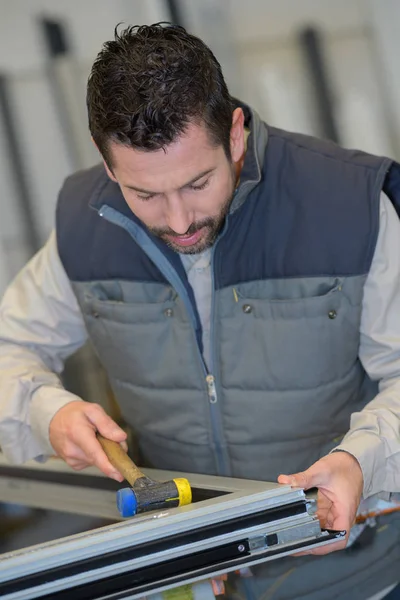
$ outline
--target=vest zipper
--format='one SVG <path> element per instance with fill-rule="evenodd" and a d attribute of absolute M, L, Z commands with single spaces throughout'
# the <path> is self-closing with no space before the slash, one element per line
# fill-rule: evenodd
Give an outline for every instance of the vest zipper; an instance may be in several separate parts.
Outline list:
<path fill-rule="evenodd" d="M 221 238 L 226 232 L 228 216 L 224 228 L 212 249 L 211 260 L 211 275 L 212 295 L 210 325 L 210 373 L 207 380 L 209 397 L 211 420 L 216 453 L 218 474 L 222 476 L 227 476 L 231 475 L 230 460 L 224 439 L 224 433 L 220 407 L 218 400 L 218 384 L 215 375 L 218 371 L 218 366 L 216 365 L 215 348 L 216 343 L 215 336 L 215 281 L 214 264 L 215 250 L 218 243 Z"/>
<path fill-rule="evenodd" d="M 208 374 L 206 378 L 206 380 L 208 388 L 208 394 L 210 403 L 213 404 L 217 403 L 217 397 L 215 381 L 214 376 L 210 374 Z"/>
<path fill-rule="evenodd" d="M 211 423 L 214 441 L 217 460 L 217 469 L 218 475 L 222 476 L 227 475 L 227 464 L 225 460 L 223 449 L 220 442 L 222 433 L 221 424 L 220 413 L 218 405 L 218 400 L 215 377 L 211 374 L 207 374 L 206 378 L 210 408 Z"/>

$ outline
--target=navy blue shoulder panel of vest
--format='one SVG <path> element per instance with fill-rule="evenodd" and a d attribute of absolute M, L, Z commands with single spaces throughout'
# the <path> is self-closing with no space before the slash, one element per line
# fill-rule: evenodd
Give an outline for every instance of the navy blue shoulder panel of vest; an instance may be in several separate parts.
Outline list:
<path fill-rule="evenodd" d="M 269 137 L 261 182 L 254 188 L 239 209 L 230 214 L 225 232 L 218 242 L 215 253 L 215 287 L 220 288 L 247 281 L 275 278 L 358 275 L 369 272 L 379 228 L 379 196 L 383 188 L 400 214 L 400 166 L 390 160 L 356 151 L 345 150 L 329 142 L 268 128 Z M 123 198 L 117 185 L 109 180 L 102 166 L 97 166 L 69 177 L 59 195 L 56 226 L 59 253 L 68 277 L 74 281 L 86 281 L 114 279 L 160 282 L 165 282 L 164 276 L 125 230 L 102 219 L 90 205 L 109 205 L 138 223 Z M 160 241 L 153 238 L 185 281 L 186 277 L 179 257 Z"/>
<path fill-rule="evenodd" d="M 157 267 L 153 264 L 125 230 L 101 218 L 98 212 L 89 206 L 89 202 L 99 200 L 99 204 L 108 204 L 120 212 L 131 218 L 132 214 L 119 191 L 119 187 L 109 179 L 102 164 L 87 170 L 81 171 L 67 178 L 59 196 L 56 215 L 56 226 L 58 250 L 62 262 L 68 276 L 73 281 L 94 281 L 114 279 L 147 281 L 164 283 L 165 279 Z"/>
<path fill-rule="evenodd" d="M 216 271 L 217 287 L 225 287 L 234 283 L 263 279 L 323 276 L 350 276 L 368 273 L 374 253 L 379 227 L 380 192 L 386 189 L 386 184 L 399 177 L 400 167 L 388 159 L 341 148 L 331 142 L 268 128 L 268 143 L 261 182 L 250 194 L 243 205 L 231 216 L 226 235 L 220 241 Z M 395 184 L 391 200 L 400 207 L 400 185 Z"/>

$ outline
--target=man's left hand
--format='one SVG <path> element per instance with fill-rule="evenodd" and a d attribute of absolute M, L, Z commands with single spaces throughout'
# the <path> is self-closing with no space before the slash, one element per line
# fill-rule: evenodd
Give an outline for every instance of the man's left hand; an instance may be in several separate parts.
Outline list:
<path fill-rule="evenodd" d="M 343 549 L 346 545 L 350 530 L 355 521 L 357 509 L 360 503 L 363 487 L 363 475 L 358 461 L 350 454 L 346 452 L 335 452 L 320 459 L 304 472 L 290 475 L 282 475 L 278 476 L 278 482 L 305 489 L 318 488 L 317 513 L 322 528 L 336 530 L 347 530 L 346 538 L 336 543 L 329 544 L 325 546 L 301 553 L 302 555 L 307 554 L 323 555 L 334 551 Z"/>

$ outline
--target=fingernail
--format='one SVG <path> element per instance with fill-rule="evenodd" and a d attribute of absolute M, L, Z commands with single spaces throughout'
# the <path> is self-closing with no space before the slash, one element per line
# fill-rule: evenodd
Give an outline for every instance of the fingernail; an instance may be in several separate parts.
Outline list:
<path fill-rule="evenodd" d="M 119 482 L 121 482 L 123 479 L 120 473 L 116 472 L 114 472 L 109 475 L 113 478 L 113 479 Z"/>

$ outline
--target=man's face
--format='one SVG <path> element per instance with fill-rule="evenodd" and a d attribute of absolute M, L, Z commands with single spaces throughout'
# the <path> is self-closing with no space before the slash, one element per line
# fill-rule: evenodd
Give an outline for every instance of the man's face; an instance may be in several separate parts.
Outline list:
<path fill-rule="evenodd" d="M 123 195 L 132 212 L 141 220 L 152 233 L 159 237 L 175 251 L 186 254 L 194 254 L 204 250 L 213 244 L 223 223 L 231 202 L 240 164 L 244 151 L 242 115 L 236 114 L 238 122 L 232 124 L 231 139 L 232 160 L 229 161 L 222 146 L 213 147 L 205 126 L 191 124 L 183 135 L 164 150 L 152 151 L 140 151 L 117 144 L 112 144 L 110 148 L 113 168 L 107 170 L 110 177 L 119 184 Z"/>

